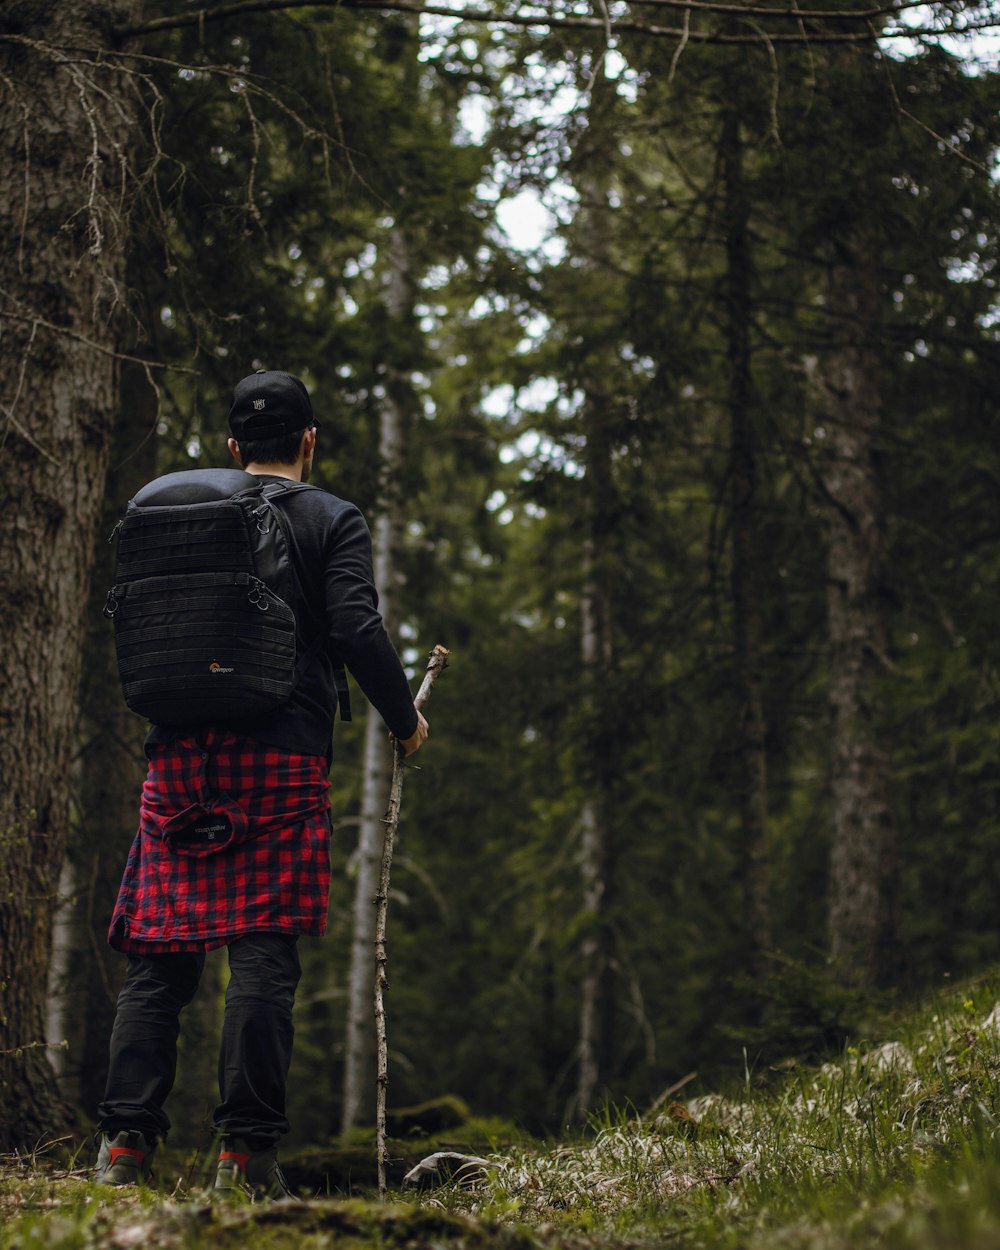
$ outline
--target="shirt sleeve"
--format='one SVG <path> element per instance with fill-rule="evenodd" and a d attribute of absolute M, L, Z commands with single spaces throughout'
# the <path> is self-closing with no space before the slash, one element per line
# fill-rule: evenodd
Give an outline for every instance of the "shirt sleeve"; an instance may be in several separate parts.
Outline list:
<path fill-rule="evenodd" d="M 325 549 L 325 604 L 331 653 L 341 659 L 392 732 L 400 739 L 409 738 L 417 728 L 417 717 L 405 672 L 378 611 L 378 597 L 373 578 L 371 537 L 363 515 L 351 504 L 338 517 L 329 533 Z"/>

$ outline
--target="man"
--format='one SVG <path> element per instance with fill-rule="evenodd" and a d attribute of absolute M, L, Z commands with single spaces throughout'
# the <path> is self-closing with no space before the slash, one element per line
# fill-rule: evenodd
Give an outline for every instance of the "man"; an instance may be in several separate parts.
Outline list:
<path fill-rule="evenodd" d="M 298 936 L 325 932 L 329 879 L 329 807 L 327 784 L 339 673 L 346 664 L 408 756 L 428 738 L 428 724 L 414 706 L 405 674 L 378 612 L 368 529 L 357 507 L 314 487 L 279 493 L 271 501 L 284 518 L 297 585 L 291 605 L 304 643 L 300 671 L 290 700 L 265 717 L 197 729 L 152 727 L 146 741 L 148 772 L 142 795 L 139 829 L 131 849 L 110 927 L 109 942 L 129 959 L 111 1039 L 108 1084 L 99 1112 L 100 1144 L 96 1180 L 118 1186 L 148 1179 L 153 1152 L 170 1127 L 162 1106 L 174 1082 L 179 1013 L 195 994 L 207 950 L 227 945 L 230 967 L 219 1066 L 220 1100 L 214 1119 L 222 1138 L 215 1188 L 288 1196 L 277 1161 L 277 1144 L 286 1131 L 285 1088 L 292 1047 L 292 1006 L 300 971 L 296 948 Z M 317 424 L 304 383 L 288 373 L 262 370 L 238 382 L 231 401 L 229 450 L 241 468 L 268 481 L 308 482 L 316 446 Z M 207 810 L 226 813 L 221 850 L 184 840 L 195 816 Z"/>

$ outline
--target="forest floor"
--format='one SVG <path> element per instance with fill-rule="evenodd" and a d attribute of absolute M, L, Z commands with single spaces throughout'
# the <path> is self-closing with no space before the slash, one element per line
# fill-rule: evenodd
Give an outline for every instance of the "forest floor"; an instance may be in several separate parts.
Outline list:
<path fill-rule="evenodd" d="M 993 977 L 968 985 L 908 1016 L 886 1022 L 880 1043 L 848 1047 L 836 1061 L 763 1076 L 748 1071 L 743 1091 L 672 1104 L 652 1122 L 610 1114 L 574 1142 L 504 1148 L 464 1185 L 454 1181 L 431 1190 L 395 1192 L 387 1205 L 363 1198 L 313 1198 L 297 1203 L 219 1204 L 189 1179 L 147 1190 L 114 1191 L 44 1158 L 7 1160 L 0 1174 L 0 1250 L 199 1250 L 249 1247 L 255 1250 L 392 1247 L 411 1250 L 622 1250 L 659 1244 L 709 1250 L 1000 1250 L 1000 979 Z"/>

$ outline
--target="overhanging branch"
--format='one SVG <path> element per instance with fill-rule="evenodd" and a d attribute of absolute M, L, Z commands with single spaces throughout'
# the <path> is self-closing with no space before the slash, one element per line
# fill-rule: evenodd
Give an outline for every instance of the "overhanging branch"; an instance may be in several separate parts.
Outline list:
<path fill-rule="evenodd" d="M 449 18 L 461 21 L 526 28 L 594 30 L 603 34 L 638 33 L 654 37 L 714 44 L 757 44 L 763 38 L 759 32 L 705 31 L 669 27 L 643 21 L 571 14 L 509 13 L 467 6 L 458 8 L 415 0 L 236 0 L 228 4 L 160 17 L 119 29 L 116 33 L 123 38 L 206 24 L 249 13 L 286 11 L 304 8 L 331 8 L 408 13 Z M 798 30 L 794 32 L 769 32 L 766 38 L 775 43 L 864 43 L 882 39 L 958 36 L 1000 27 L 1000 14 L 991 12 L 973 21 L 950 22 L 939 26 L 875 28 L 873 22 L 895 16 L 905 10 L 928 7 L 919 0 L 906 0 L 902 3 L 849 10 L 805 10 L 793 4 L 777 6 L 736 4 L 721 0 L 637 0 L 638 5 L 682 11 L 688 16 L 697 13 L 749 16 L 785 21 L 848 24 L 858 23 L 862 29 Z"/>

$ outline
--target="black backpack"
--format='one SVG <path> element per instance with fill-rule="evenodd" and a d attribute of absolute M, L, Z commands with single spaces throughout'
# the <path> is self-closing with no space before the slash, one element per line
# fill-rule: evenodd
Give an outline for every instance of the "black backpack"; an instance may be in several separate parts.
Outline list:
<path fill-rule="evenodd" d="M 158 725 L 195 727 L 256 716 L 282 705 L 292 693 L 302 641 L 290 603 L 296 583 L 282 517 L 271 501 L 278 495 L 315 488 L 293 481 L 265 482 L 239 469 L 207 469 L 170 473 L 144 486 L 130 502 L 114 533 L 119 535 L 114 583 L 103 611 L 114 623 L 117 660 L 125 700 L 130 708 Z"/>

